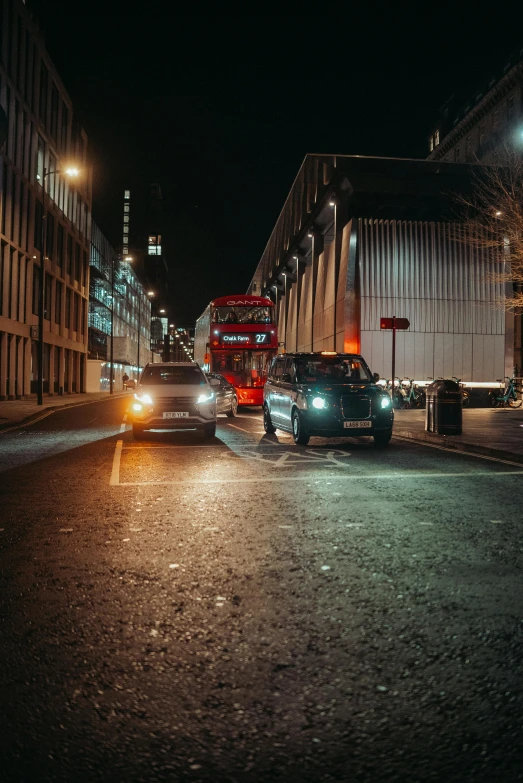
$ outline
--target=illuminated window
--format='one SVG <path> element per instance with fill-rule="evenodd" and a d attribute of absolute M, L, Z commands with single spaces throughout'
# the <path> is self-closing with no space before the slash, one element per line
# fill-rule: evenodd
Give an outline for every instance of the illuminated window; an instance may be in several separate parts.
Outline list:
<path fill-rule="evenodd" d="M 124 215 L 124 223 L 128 223 L 129 221 L 129 215 Z"/>
<path fill-rule="evenodd" d="M 124 193 L 124 199 L 129 200 L 130 198 L 130 190 L 125 190 Z"/>
<path fill-rule="evenodd" d="M 434 134 L 434 147 L 438 146 L 440 142 L 440 131 L 441 130 L 437 129 Z"/>
<path fill-rule="evenodd" d="M 129 226 L 125 225 L 124 224 L 123 229 L 124 234 L 127 234 L 129 231 Z"/>
<path fill-rule="evenodd" d="M 130 205 L 128 204 L 124 204 L 124 212 L 129 212 L 130 208 Z"/>

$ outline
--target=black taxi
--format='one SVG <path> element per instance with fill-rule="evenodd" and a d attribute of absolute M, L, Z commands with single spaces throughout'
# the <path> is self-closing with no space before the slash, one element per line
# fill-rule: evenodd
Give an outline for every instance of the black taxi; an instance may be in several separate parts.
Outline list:
<path fill-rule="evenodd" d="M 361 355 L 324 351 L 311 353 L 292 353 L 276 356 L 272 362 L 264 389 L 263 417 L 265 433 L 273 433 L 278 429 L 290 432 L 297 444 L 306 445 L 311 436 L 336 437 L 372 436 L 376 445 L 385 447 L 391 440 L 394 414 L 390 396 L 377 382 L 379 376 L 371 372 Z"/>

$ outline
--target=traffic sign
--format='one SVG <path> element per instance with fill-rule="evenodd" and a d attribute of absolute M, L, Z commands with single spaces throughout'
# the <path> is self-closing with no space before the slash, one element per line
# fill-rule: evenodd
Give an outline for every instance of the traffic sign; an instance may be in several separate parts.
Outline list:
<path fill-rule="evenodd" d="M 410 326 L 410 321 L 406 318 L 401 318 L 391 317 L 393 318 L 381 317 L 380 320 L 380 329 L 408 329 Z"/>

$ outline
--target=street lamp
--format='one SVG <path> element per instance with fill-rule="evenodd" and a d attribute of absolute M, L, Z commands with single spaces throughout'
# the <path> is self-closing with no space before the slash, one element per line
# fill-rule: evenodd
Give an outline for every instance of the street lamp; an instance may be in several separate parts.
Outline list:
<path fill-rule="evenodd" d="M 45 267 L 47 232 L 47 206 L 45 186 L 45 181 L 46 177 L 52 174 L 56 174 L 65 173 L 69 178 L 78 177 L 80 172 L 76 167 L 69 167 L 63 171 L 62 169 L 49 171 L 44 167 L 41 179 L 43 198 L 43 212 L 41 224 L 41 244 L 39 282 L 40 289 L 39 294 L 38 340 L 38 371 L 37 394 L 37 405 L 43 405 L 44 370 L 44 317 L 45 295 Z"/>

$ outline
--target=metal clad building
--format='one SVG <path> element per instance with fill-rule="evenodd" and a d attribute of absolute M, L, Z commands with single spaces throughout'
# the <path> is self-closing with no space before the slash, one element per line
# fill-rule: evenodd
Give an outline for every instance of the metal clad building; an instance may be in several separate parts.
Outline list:
<path fill-rule="evenodd" d="M 335 350 L 361 351 L 374 371 L 390 378 L 391 333 L 380 329 L 380 317 L 408 317 L 411 329 L 397 334 L 397 375 L 422 379 L 457 376 L 465 381 L 490 382 L 513 371 L 513 317 L 493 305 L 504 293 L 498 284 L 487 282 L 489 272 L 495 268 L 495 259 L 486 252 L 476 252 L 452 239 L 452 224 L 456 213 L 455 194 L 469 192 L 475 167 L 413 160 L 383 159 L 348 156 L 307 155 L 303 163 L 254 275 L 248 293 L 272 295 L 277 305 L 280 339 L 287 351 Z"/>

